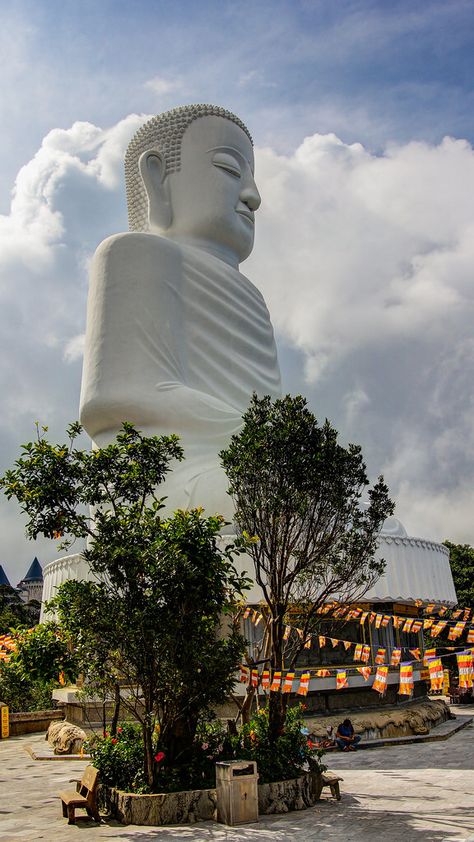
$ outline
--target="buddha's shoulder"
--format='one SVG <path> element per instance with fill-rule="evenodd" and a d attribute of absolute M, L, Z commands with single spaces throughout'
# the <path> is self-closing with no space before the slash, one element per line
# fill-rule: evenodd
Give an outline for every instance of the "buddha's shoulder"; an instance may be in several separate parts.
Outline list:
<path fill-rule="evenodd" d="M 120 266 L 124 269 L 131 265 L 135 268 L 141 266 L 145 269 L 152 264 L 155 272 L 162 266 L 168 266 L 178 263 L 181 258 L 179 246 L 171 241 L 156 234 L 137 232 L 127 232 L 113 235 L 101 242 L 94 255 L 94 263 L 97 268 L 109 265 Z"/>

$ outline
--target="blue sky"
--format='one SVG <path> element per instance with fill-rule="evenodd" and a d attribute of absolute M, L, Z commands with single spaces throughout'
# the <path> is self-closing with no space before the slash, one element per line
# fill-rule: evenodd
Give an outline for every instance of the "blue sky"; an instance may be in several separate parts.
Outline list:
<path fill-rule="evenodd" d="M 0 2 L 1 121 L 0 150 L 0 331 L 4 352 L 0 375 L 4 409 L 0 424 L 0 470 L 10 465 L 37 418 L 48 424 L 56 437 L 77 414 L 87 283 L 87 263 L 100 239 L 126 226 L 120 159 L 127 141 L 144 117 L 186 102 L 213 102 L 232 109 L 249 125 L 257 147 L 257 175 L 263 199 L 254 254 L 242 269 L 263 289 L 275 323 L 286 390 L 305 392 L 318 417 L 330 416 L 345 438 L 362 443 L 372 476 L 383 470 L 397 499 L 399 513 L 411 533 L 473 542 L 471 477 L 474 464 L 471 393 L 474 364 L 472 274 L 474 98 L 474 5 L 466 0 L 435 2 L 322 0 L 310 2 L 179 2 L 102 0 L 13 2 Z M 56 556 L 54 544 L 27 545 L 15 506 L 0 503 L 0 561 L 14 581 L 20 577 L 36 553 L 43 563 Z"/>

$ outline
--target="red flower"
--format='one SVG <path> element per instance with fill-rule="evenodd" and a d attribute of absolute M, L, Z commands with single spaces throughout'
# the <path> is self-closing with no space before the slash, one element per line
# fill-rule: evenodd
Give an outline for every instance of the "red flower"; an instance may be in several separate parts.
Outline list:
<path fill-rule="evenodd" d="M 159 763 L 163 761 L 165 757 L 165 754 L 162 752 L 158 752 L 155 756 L 154 758 L 157 763 Z"/>
<path fill-rule="evenodd" d="M 109 736 L 108 732 L 104 730 L 103 734 L 104 738 Z"/>
<path fill-rule="evenodd" d="M 118 742 L 117 738 L 112 738 L 111 742 L 112 744 L 116 744 Z"/>
<path fill-rule="evenodd" d="M 122 733 L 123 730 L 122 727 L 118 727 L 117 729 L 117 733 Z"/>

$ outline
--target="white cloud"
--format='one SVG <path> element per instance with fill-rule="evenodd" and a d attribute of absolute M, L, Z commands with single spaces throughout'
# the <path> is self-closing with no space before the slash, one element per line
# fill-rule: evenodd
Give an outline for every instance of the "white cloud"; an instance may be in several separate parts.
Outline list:
<path fill-rule="evenodd" d="M 360 144 L 345 145 L 336 135 L 313 135 L 306 138 L 291 156 L 277 155 L 271 148 L 257 149 L 257 179 L 264 203 L 258 214 L 256 251 L 242 269 L 264 292 L 277 332 L 292 349 L 291 365 L 295 374 L 299 355 L 306 378 L 305 389 L 318 417 L 330 416 L 344 438 L 361 443 L 373 476 L 383 470 L 397 500 L 397 511 L 410 532 L 431 537 L 473 542 L 471 477 L 474 470 L 474 440 L 472 380 L 474 368 L 473 311 L 474 205 L 474 153 L 467 142 L 447 138 L 438 147 L 420 143 L 392 146 L 377 158 Z M 50 132 L 33 158 L 18 173 L 10 213 L 0 217 L 0 331 L 5 352 L 0 362 L 0 386 L 3 400 L 0 421 L 0 471 L 12 464 L 21 442 L 31 438 L 35 418 L 50 425 L 52 439 L 62 436 L 67 423 L 77 417 L 86 304 L 88 260 L 102 238 L 127 227 L 121 162 L 128 139 L 147 116 L 133 114 L 106 130 L 85 122 Z M 15 560 L 19 579 L 35 551 L 46 561 L 55 556 L 55 545 L 30 547 L 24 542 L 21 522 L 9 503 L 0 502 L 0 557 L 10 575 Z"/>
<path fill-rule="evenodd" d="M 159 96 L 168 94 L 177 91 L 181 88 L 182 84 L 181 80 L 177 78 L 173 79 L 169 79 L 161 76 L 156 76 L 144 82 L 144 86 L 152 91 Z"/>
<path fill-rule="evenodd" d="M 257 151 L 257 174 L 263 202 L 258 221 L 257 248 L 244 269 L 262 288 L 278 331 L 301 351 L 310 400 L 319 416 L 329 415 L 345 437 L 361 443 L 373 473 L 384 472 L 409 530 L 418 533 L 429 527 L 432 536 L 474 541 L 472 518 L 462 521 L 474 499 L 468 485 L 474 469 L 474 440 L 472 384 L 474 357 L 472 327 L 474 312 L 474 151 L 466 141 L 447 138 L 437 146 L 417 142 L 387 148 L 384 154 L 376 157 L 359 144 L 346 145 L 333 134 L 308 136 L 292 156 L 282 156 L 267 148 Z"/>

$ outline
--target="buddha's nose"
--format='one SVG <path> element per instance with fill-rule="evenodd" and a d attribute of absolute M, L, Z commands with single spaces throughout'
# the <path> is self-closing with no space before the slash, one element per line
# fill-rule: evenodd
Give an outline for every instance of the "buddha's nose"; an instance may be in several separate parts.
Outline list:
<path fill-rule="evenodd" d="M 243 185 L 240 195 L 240 200 L 247 205 L 250 210 L 254 211 L 258 209 L 261 203 L 261 198 L 252 176 L 247 183 Z"/>

